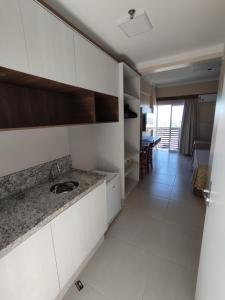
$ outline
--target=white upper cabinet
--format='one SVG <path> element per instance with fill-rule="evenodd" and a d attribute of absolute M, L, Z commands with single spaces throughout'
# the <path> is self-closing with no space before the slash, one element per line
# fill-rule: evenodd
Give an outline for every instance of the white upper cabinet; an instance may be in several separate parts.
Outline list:
<path fill-rule="evenodd" d="M 115 96 L 118 96 L 118 64 L 115 60 L 85 38 L 66 24 L 40 4 L 32 0 L 1 0 L 0 19 L 0 36 L 1 40 L 0 47 L 0 66 L 20 71 L 41 77 L 103 93 Z"/>
<path fill-rule="evenodd" d="M 94 45 L 84 37 L 77 33 L 75 33 L 76 62 L 76 66 L 77 82 L 79 86 L 85 88 L 99 92 L 116 96 L 118 95 L 118 63 L 105 53 L 99 48 Z"/>
<path fill-rule="evenodd" d="M 119 73 L 119 67 L 118 62 L 117 62 L 112 58 L 106 54 L 104 53 L 106 57 L 106 61 L 105 65 L 106 71 L 105 70 L 106 78 L 105 76 L 107 83 L 106 81 L 107 90 L 108 90 L 107 94 L 110 94 L 115 96 L 118 97 L 118 91 L 119 77 L 118 79 Z"/>
<path fill-rule="evenodd" d="M 28 58 L 31 74 L 50 79 L 64 83 L 75 85 L 75 76 L 74 39 L 73 30 L 39 4 L 31 0 L 20 0 L 21 10 L 23 21 L 28 54 Z"/>
<path fill-rule="evenodd" d="M 51 300 L 55 299 L 59 292 L 59 284 L 52 240 L 50 225 L 47 225 L 25 241 L 0 260 L 0 300 Z"/>
<path fill-rule="evenodd" d="M 28 67 L 26 49 L 23 29 L 21 16 L 18 1 L 16 0 L 1 0 L 0 15 L 0 66 L 13 69 L 20 71 L 26 72 L 28 71 Z"/>

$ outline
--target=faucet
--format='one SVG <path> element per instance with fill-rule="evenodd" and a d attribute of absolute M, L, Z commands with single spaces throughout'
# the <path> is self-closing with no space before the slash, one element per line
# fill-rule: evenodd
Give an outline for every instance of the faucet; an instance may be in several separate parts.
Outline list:
<path fill-rule="evenodd" d="M 61 172 L 60 167 L 58 163 L 53 163 L 50 170 L 49 177 L 49 181 L 54 181 L 59 175 L 60 177 Z"/>

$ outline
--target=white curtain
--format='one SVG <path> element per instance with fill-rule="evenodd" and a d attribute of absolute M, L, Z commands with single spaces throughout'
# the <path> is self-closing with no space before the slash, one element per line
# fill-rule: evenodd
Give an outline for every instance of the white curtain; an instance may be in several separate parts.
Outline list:
<path fill-rule="evenodd" d="M 193 98 L 195 99 L 189 99 L 185 100 L 183 115 L 181 131 L 180 146 L 180 153 L 186 155 L 191 155 L 192 153 L 194 139 L 196 139 L 197 135 L 197 125 L 198 107 L 198 103 L 197 98 Z"/>

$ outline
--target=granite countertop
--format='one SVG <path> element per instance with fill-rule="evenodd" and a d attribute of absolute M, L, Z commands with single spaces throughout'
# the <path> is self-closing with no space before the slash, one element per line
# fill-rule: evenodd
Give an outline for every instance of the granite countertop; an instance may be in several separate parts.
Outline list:
<path fill-rule="evenodd" d="M 9 252 L 23 241 L 49 222 L 66 209 L 72 205 L 99 185 L 104 182 L 105 176 L 91 172 L 89 172 L 78 170 L 71 170 L 71 171 L 61 176 L 53 182 L 47 182 L 26 190 L 18 194 L 4 198 L 0 200 L 0 258 Z M 50 192 L 50 187 L 56 183 L 71 180 L 79 182 L 79 186 L 72 191 L 67 193 L 56 194 Z"/>
<path fill-rule="evenodd" d="M 112 180 L 117 176 L 120 174 L 115 172 L 110 172 L 98 170 L 93 169 L 95 170 L 92 170 L 92 172 L 99 174 L 104 175 L 106 179 L 106 183 L 108 183 Z"/>

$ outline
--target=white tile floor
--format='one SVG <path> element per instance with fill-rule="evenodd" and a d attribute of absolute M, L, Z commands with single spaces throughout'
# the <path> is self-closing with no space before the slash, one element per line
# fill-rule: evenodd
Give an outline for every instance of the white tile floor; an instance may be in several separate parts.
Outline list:
<path fill-rule="evenodd" d="M 178 154 L 165 151 L 154 151 L 154 169 L 135 189 L 128 198 L 123 211 L 111 227 L 104 242 L 80 276 L 85 286 L 83 290 L 79 293 L 73 285 L 63 300 L 194 300 L 194 295 L 205 210 L 203 201 L 191 194 L 191 159 Z"/>

